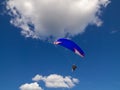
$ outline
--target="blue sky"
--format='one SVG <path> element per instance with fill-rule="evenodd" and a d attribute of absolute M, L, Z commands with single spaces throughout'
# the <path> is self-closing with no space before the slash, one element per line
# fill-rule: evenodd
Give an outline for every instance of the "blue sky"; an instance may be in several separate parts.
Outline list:
<path fill-rule="evenodd" d="M 19 90 L 19 88 L 22 84 L 29 83 L 33 83 L 32 78 L 37 74 L 44 75 L 42 76 L 47 76 L 51 74 L 57 74 L 63 76 L 70 76 L 79 79 L 80 82 L 77 84 L 72 88 L 69 89 L 72 90 L 119 90 L 120 88 L 120 34 L 120 25 L 119 21 L 120 21 L 119 15 L 120 17 L 119 5 L 120 1 L 118 0 L 111 0 L 111 2 L 106 8 L 102 10 L 102 15 L 99 17 L 101 18 L 103 22 L 102 26 L 98 27 L 94 25 L 88 26 L 85 30 L 85 32 L 72 38 L 72 40 L 76 42 L 79 46 L 80 45 L 85 52 L 85 58 L 83 58 L 83 59 L 76 55 L 72 52 L 62 47 L 53 45 L 53 44 L 47 42 L 42 40 L 24 37 L 24 35 L 21 35 L 20 32 L 21 29 L 14 26 L 14 25 L 10 24 L 10 19 L 12 17 L 1 13 L 0 18 L 0 72 L 1 70 L 0 77 L 0 86 L 1 90 Z M 39 82 L 40 86 L 45 90 L 70 90 L 66 88 L 47 88 L 43 82 Z M 78 66 L 77 70 L 75 72 L 71 72 L 71 67 L 74 63 Z M 2 5 L 0 8 L 1 11 L 4 11 L 4 7 Z M 4 0 L 1 0 L 0 3 L 3 1 Z"/>

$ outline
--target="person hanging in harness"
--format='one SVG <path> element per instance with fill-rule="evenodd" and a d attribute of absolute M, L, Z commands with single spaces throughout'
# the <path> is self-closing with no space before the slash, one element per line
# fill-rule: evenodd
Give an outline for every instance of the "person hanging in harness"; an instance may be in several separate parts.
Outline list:
<path fill-rule="evenodd" d="M 74 63 L 72 66 L 72 71 L 75 71 L 77 67 Z"/>

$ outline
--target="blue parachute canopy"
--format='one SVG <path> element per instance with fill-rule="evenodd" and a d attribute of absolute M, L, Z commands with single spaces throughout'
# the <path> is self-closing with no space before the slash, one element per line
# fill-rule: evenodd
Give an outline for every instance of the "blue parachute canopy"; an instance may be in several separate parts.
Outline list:
<path fill-rule="evenodd" d="M 69 49 L 75 53 L 82 57 L 86 56 L 85 55 L 83 51 L 77 44 L 70 40 L 63 38 L 59 39 L 58 40 L 54 42 L 54 44 L 59 45 L 60 45 Z"/>

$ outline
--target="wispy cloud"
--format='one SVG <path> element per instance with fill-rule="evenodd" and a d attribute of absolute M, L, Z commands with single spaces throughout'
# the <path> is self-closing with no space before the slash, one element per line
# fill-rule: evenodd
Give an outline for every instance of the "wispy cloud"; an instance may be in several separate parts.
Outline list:
<path fill-rule="evenodd" d="M 90 24 L 94 24 L 98 26 L 101 26 L 102 22 L 99 17 L 102 14 L 100 13 L 102 9 L 100 8 L 105 7 L 111 2 L 108 0 L 7 0 L 6 5 L 9 15 L 13 16 L 10 22 L 17 27 L 21 28 L 22 29 L 21 32 L 24 36 L 28 37 L 37 38 L 42 40 L 47 39 L 55 39 L 60 37 L 73 36 L 77 35 L 81 33 L 85 32 L 85 28 Z"/>
<path fill-rule="evenodd" d="M 120 32 L 120 30 L 112 30 L 110 33 L 110 34 L 114 34 Z"/>

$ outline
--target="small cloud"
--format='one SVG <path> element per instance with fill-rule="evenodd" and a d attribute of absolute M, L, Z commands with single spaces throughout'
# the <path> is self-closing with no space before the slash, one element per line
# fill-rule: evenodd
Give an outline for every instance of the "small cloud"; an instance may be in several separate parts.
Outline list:
<path fill-rule="evenodd" d="M 71 88 L 75 86 L 75 84 L 76 84 L 80 81 L 78 79 L 70 77 L 71 76 L 66 76 L 64 77 L 60 75 L 54 74 L 52 74 L 48 76 L 42 76 L 37 74 L 34 78 L 31 79 L 34 81 L 38 81 L 36 82 L 41 81 L 43 81 L 44 82 L 46 87 L 51 88 Z"/>
<path fill-rule="evenodd" d="M 74 83 L 78 83 L 80 81 L 78 79 L 74 78 L 72 79 Z"/>
<path fill-rule="evenodd" d="M 32 80 L 37 82 L 41 80 L 43 80 L 43 76 L 37 74 L 33 79 L 32 77 Z"/>
<path fill-rule="evenodd" d="M 39 85 L 37 82 L 32 83 L 28 84 L 29 83 L 24 84 L 19 87 L 20 89 L 21 90 L 43 90 Z"/>

